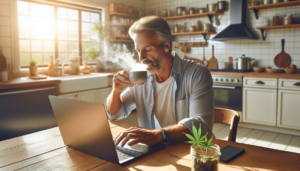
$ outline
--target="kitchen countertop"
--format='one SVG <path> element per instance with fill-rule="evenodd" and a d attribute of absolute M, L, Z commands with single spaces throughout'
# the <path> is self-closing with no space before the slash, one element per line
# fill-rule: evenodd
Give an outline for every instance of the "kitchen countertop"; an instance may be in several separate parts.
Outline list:
<path fill-rule="evenodd" d="M 243 73 L 233 72 L 211 72 L 212 75 L 228 75 L 237 76 L 250 77 L 254 77 L 269 78 L 273 78 L 290 79 L 300 79 L 300 73 L 291 74 L 283 73 L 270 73 L 264 72 L 260 73 L 254 72 L 247 72 Z"/>
<path fill-rule="evenodd" d="M 46 79 L 36 80 L 28 79 L 28 77 L 20 77 L 18 78 L 14 78 L 6 82 L 0 82 L 0 90 L 3 89 L 9 89 L 20 88 L 38 86 L 56 84 L 61 82 L 61 80 L 59 79 Z M 270 78 L 274 78 L 293 79 L 300 79 L 300 73 L 291 74 L 281 73 L 270 73 L 262 72 L 264 73 L 248 72 L 243 73 L 231 72 L 211 72 L 212 75 L 230 75 L 234 76 L 253 77 Z M 103 72 L 99 73 L 94 73 L 92 74 L 97 74 L 106 75 L 109 77 L 113 77 L 116 72 Z"/>
<path fill-rule="evenodd" d="M 58 80 L 50 79 L 44 79 L 36 80 L 28 79 L 28 77 L 19 77 L 17 78 L 12 78 L 11 80 L 4 82 L 0 82 L 0 90 L 3 89 L 10 89 L 21 88 L 30 87 L 46 85 L 56 84 L 61 82 L 61 80 L 57 79 Z"/>

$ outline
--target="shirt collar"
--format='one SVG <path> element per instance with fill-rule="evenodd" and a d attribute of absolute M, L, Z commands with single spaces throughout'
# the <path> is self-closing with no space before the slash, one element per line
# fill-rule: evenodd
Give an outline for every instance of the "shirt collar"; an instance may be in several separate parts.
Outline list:
<path fill-rule="evenodd" d="M 181 67 L 182 59 L 179 57 L 175 51 L 171 51 L 173 52 L 171 53 L 174 58 L 172 69 L 172 71 L 173 71 L 178 74 L 181 74 L 181 70 L 182 72 Z"/>

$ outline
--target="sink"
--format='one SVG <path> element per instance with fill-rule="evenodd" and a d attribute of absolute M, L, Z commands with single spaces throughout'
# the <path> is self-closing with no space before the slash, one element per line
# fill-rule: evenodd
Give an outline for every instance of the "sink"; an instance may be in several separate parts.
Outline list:
<path fill-rule="evenodd" d="M 81 91 L 93 89 L 97 89 L 105 87 L 108 87 L 108 76 L 104 74 L 103 75 L 95 74 L 91 73 L 93 74 L 79 75 L 74 75 L 55 77 L 48 77 L 48 79 L 60 79 L 61 81 L 61 83 L 59 83 L 55 86 L 57 86 L 57 91 L 59 94 L 66 93 Z"/>

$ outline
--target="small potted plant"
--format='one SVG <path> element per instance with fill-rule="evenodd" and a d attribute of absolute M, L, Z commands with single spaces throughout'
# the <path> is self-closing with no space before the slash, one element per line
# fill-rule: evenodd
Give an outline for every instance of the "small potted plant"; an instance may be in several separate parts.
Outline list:
<path fill-rule="evenodd" d="M 31 59 L 33 60 L 28 60 L 29 66 L 30 76 L 37 76 L 37 65 L 35 65 L 39 62 L 37 60 Z"/>
<path fill-rule="evenodd" d="M 202 136 L 201 135 L 201 123 L 198 130 L 198 132 L 193 123 L 192 128 L 193 132 L 193 136 L 189 134 L 183 133 L 191 140 L 185 142 L 188 143 L 192 144 L 190 153 L 192 158 L 192 171 L 218 171 L 219 158 L 221 154 L 219 146 L 215 144 L 211 143 L 213 138 L 212 136 L 208 141 L 207 136 L 207 134 Z"/>

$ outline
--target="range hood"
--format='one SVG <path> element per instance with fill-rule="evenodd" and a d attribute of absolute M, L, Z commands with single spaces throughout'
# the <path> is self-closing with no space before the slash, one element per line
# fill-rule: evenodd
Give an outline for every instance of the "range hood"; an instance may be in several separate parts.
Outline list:
<path fill-rule="evenodd" d="M 230 25 L 219 33 L 214 37 L 210 40 L 216 41 L 219 41 L 235 39 L 258 39 L 251 31 L 246 24 L 247 0 L 231 0 L 230 5 Z"/>

